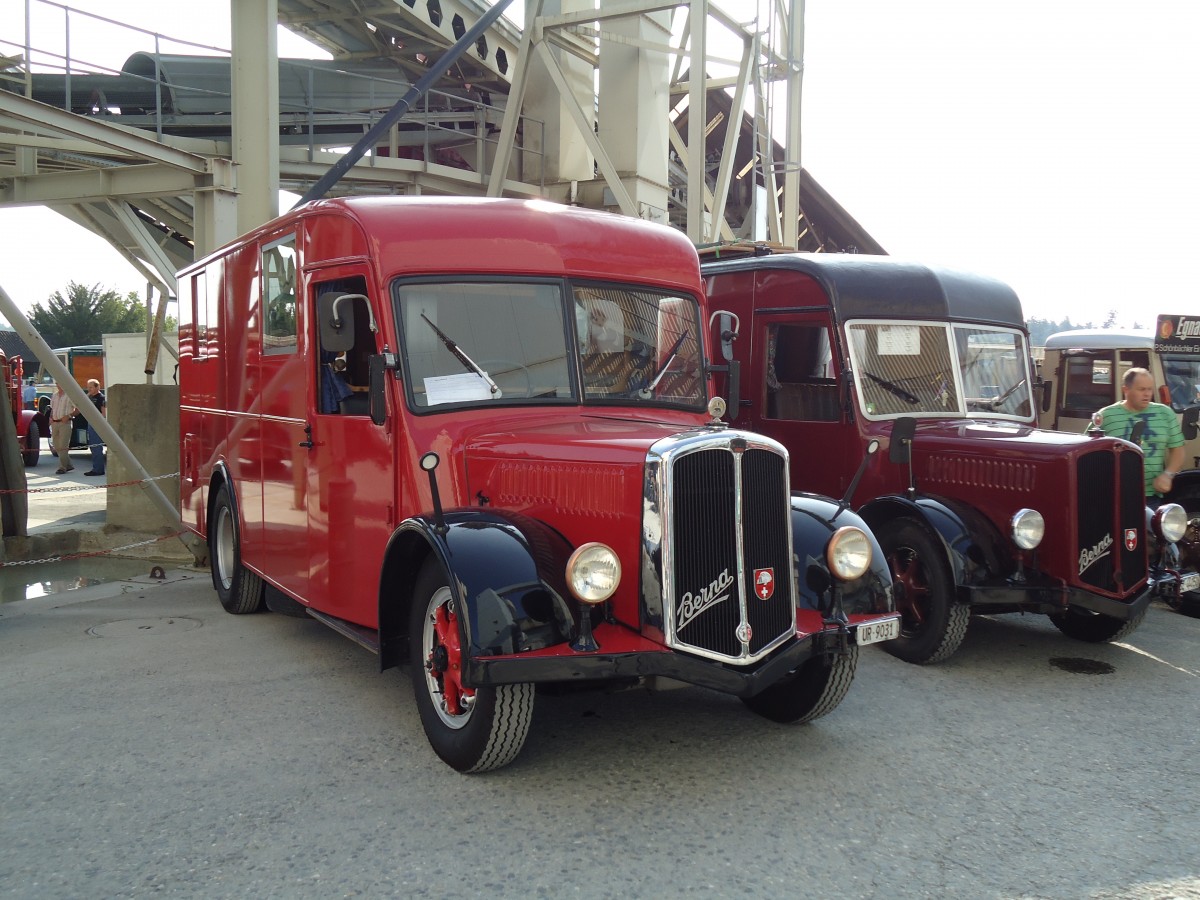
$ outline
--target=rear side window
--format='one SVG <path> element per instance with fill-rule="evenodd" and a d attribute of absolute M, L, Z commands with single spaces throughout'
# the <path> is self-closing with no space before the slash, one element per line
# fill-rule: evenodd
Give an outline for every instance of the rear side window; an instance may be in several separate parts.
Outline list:
<path fill-rule="evenodd" d="M 264 327 L 263 333 L 264 353 L 269 355 L 295 353 L 297 349 L 297 322 L 295 284 L 296 280 L 294 236 L 289 236 L 265 247 L 262 252 L 262 268 Z"/>

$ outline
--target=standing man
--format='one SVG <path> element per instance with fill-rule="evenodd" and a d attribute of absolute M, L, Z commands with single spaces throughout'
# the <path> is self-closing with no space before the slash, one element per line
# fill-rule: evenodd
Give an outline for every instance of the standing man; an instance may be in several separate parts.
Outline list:
<path fill-rule="evenodd" d="M 1135 424 L 1140 421 L 1145 422 L 1145 431 L 1140 441 L 1144 454 L 1145 493 L 1148 505 L 1156 507 L 1162 502 L 1162 497 L 1171 490 L 1173 479 L 1183 464 L 1184 440 L 1178 418 L 1170 407 L 1153 401 L 1154 378 L 1146 368 L 1134 367 L 1127 370 L 1122 383 L 1123 401 L 1101 409 L 1093 415 L 1088 432 L 1100 432 L 1115 437 L 1129 439 Z"/>
<path fill-rule="evenodd" d="M 24 408 L 31 410 L 36 409 L 36 390 L 34 378 L 28 377 L 22 391 L 22 397 Z"/>
<path fill-rule="evenodd" d="M 104 443 L 90 421 L 87 428 L 89 447 L 92 459 L 92 469 L 86 472 L 84 476 L 105 476 L 106 468 L 105 450 Z M 106 415 L 106 398 L 101 388 L 99 381 L 95 379 L 89 379 L 87 383 L 87 390 L 89 399 L 101 415 Z"/>
<path fill-rule="evenodd" d="M 69 457 L 69 450 L 72 433 L 73 418 L 77 411 L 76 406 L 60 385 L 57 385 L 50 404 L 51 446 L 61 462 L 55 474 L 64 474 L 74 469 Z"/>

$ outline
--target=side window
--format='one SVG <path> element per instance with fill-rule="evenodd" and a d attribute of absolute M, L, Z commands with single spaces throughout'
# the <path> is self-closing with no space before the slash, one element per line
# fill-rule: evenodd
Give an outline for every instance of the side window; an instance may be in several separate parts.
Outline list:
<path fill-rule="evenodd" d="M 828 328 L 817 325 L 794 325 L 768 324 L 765 343 L 766 399 L 766 414 L 768 418 L 810 421 L 840 421 L 840 411 Z"/>
<path fill-rule="evenodd" d="M 363 275 L 325 281 L 314 285 L 311 294 L 314 312 L 311 320 L 317 324 L 317 344 L 319 351 L 316 358 L 318 395 L 318 413 L 368 416 L 369 412 L 368 388 L 369 382 L 369 357 L 376 352 L 370 307 L 365 299 L 367 288 Z M 341 325 L 336 333 L 331 327 L 331 321 L 335 315 Z"/>
<path fill-rule="evenodd" d="M 263 307 L 265 311 L 263 337 L 265 354 L 286 354 L 295 353 L 297 349 L 297 324 L 295 286 L 296 277 L 294 236 L 290 236 L 263 248 L 262 256 Z"/>
<path fill-rule="evenodd" d="M 1115 395 L 1113 364 L 1111 357 L 1073 356 L 1064 358 L 1063 370 L 1064 374 L 1063 411 L 1073 418 L 1086 418 L 1097 410 L 1114 402 Z"/>

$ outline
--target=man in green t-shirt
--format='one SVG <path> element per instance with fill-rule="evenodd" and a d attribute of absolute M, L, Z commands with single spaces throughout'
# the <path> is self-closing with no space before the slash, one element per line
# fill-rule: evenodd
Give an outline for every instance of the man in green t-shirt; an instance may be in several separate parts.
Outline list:
<path fill-rule="evenodd" d="M 1171 490 L 1173 479 L 1183 464 L 1184 452 L 1184 440 L 1178 418 L 1170 407 L 1153 401 L 1154 381 L 1150 371 L 1135 366 L 1127 371 L 1122 381 L 1123 401 L 1103 408 L 1094 414 L 1087 430 L 1091 433 L 1098 432 L 1129 440 L 1136 422 L 1145 422 L 1145 430 L 1140 439 L 1144 455 L 1145 493 L 1148 501 L 1155 505 Z"/>

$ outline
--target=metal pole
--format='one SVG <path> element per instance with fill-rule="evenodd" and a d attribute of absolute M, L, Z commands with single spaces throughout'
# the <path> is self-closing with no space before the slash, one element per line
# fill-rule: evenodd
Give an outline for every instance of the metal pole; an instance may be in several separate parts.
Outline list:
<path fill-rule="evenodd" d="M 505 10 L 512 0 L 499 0 L 439 59 L 431 65 L 429 70 L 367 133 L 320 178 L 298 202 L 297 206 L 323 197 L 362 157 L 368 149 L 375 146 L 386 132 L 407 113 L 413 101 L 421 97 L 475 42 Z"/>
<path fill-rule="evenodd" d="M 35 355 L 75 404 L 79 411 L 107 444 L 141 480 L 140 486 L 170 525 L 183 532 L 181 541 L 199 562 L 207 558 L 207 549 L 199 538 L 185 530 L 179 511 L 158 486 L 106 419 L 92 403 L 87 394 L 57 357 L 3 288 L 0 285 L 0 313 L 7 319 L 15 331 L 33 351 Z"/>

